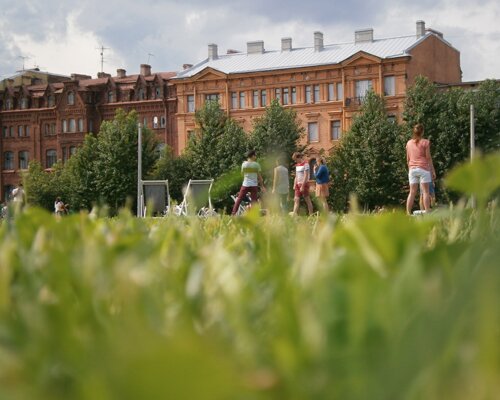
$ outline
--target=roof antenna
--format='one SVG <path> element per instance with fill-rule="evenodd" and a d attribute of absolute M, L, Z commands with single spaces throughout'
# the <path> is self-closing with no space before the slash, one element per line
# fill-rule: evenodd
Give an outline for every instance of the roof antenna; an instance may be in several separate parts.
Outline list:
<path fill-rule="evenodd" d="M 101 73 L 105 71 L 103 70 L 104 60 L 104 51 L 110 49 L 105 47 L 101 44 L 101 46 L 95 49 L 100 50 L 101 64 Z"/>
<path fill-rule="evenodd" d="M 148 53 L 148 61 L 147 63 L 149 66 L 150 62 L 150 57 L 154 57 L 154 54 L 150 53 Z"/>
<path fill-rule="evenodd" d="M 23 60 L 22 63 L 23 61 L 22 67 L 22 71 L 26 70 L 25 69 L 25 60 L 30 59 L 30 57 L 26 56 L 18 56 L 18 58 Z"/>

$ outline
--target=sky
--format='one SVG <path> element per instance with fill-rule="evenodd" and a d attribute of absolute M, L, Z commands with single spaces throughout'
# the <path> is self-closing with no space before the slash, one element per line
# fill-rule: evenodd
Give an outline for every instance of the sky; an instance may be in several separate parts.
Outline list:
<path fill-rule="evenodd" d="M 134 0 L 0 0 L 0 79 L 13 75 L 20 69 L 38 67 L 44 71 L 65 75 L 80 73 L 95 77 L 101 69 L 100 46 L 104 47 L 104 71 L 116 76 L 116 69 L 123 68 L 130 74 L 139 73 L 141 63 L 151 64 L 153 72 L 180 71 L 183 64 L 195 64 L 207 58 L 209 43 L 216 43 L 221 54 L 230 49 L 245 51 L 247 41 L 263 40 L 266 51 L 280 49 L 282 37 L 292 37 L 294 47 L 313 47 L 313 31 L 324 32 L 324 45 L 354 41 L 354 30 L 374 28 L 374 39 L 416 34 L 416 20 L 425 20 L 426 27 L 442 32 L 445 39 L 460 51 L 464 82 L 500 77 L 500 0 L 402 0 L 395 2 L 384 0 L 351 0 L 347 1 L 329 0 L 152 0 L 145 2 Z"/>

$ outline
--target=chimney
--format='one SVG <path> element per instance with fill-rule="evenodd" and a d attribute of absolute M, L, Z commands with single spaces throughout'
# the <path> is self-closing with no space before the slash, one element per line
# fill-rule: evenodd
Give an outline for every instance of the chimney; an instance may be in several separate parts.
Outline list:
<path fill-rule="evenodd" d="M 125 78 L 126 76 L 126 70 L 121 68 L 119 69 L 117 69 L 117 77 L 120 78 Z"/>
<path fill-rule="evenodd" d="M 366 29 L 360 30 L 355 31 L 355 44 L 361 43 L 364 42 L 373 42 L 373 30 L 371 27 L 370 29 Z"/>
<path fill-rule="evenodd" d="M 112 76 L 108 73 L 102 72 L 98 72 L 97 77 L 100 78 L 109 78 Z"/>
<path fill-rule="evenodd" d="M 324 47 L 323 40 L 323 33 L 321 32 L 318 31 L 314 32 L 314 46 L 315 52 L 317 52 L 322 51 Z"/>
<path fill-rule="evenodd" d="M 423 37 L 425 34 L 426 29 L 425 26 L 425 22 L 421 20 L 420 20 L 416 22 L 416 34 L 417 38 Z"/>
<path fill-rule="evenodd" d="M 292 38 L 288 37 L 281 39 L 281 50 L 284 51 L 291 51 L 292 49 Z"/>
<path fill-rule="evenodd" d="M 86 80 L 92 79 L 92 77 L 88 75 L 73 73 L 71 75 L 71 80 L 75 81 Z"/>
<path fill-rule="evenodd" d="M 254 41 L 250 42 L 247 42 L 247 53 L 250 54 L 263 54 L 264 52 L 264 42 L 262 41 Z"/>
<path fill-rule="evenodd" d="M 217 44 L 209 44 L 208 47 L 208 59 L 210 60 L 214 60 L 218 59 L 218 48 Z"/>
<path fill-rule="evenodd" d="M 192 67 L 194 65 L 192 64 L 183 64 L 183 70 L 186 70 Z"/>
<path fill-rule="evenodd" d="M 141 64 L 140 67 L 140 74 L 143 76 L 150 76 L 151 74 L 151 66 L 147 64 Z"/>

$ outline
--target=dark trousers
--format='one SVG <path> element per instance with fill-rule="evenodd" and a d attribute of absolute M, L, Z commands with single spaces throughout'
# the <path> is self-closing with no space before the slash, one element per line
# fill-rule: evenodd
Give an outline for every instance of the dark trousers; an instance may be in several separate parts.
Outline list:
<path fill-rule="evenodd" d="M 250 192 L 251 202 L 253 203 L 257 201 L 258 188 L 257 186 L 253 186 L 249 187 L 241 186 L 237 199 L 235 203 L 232 211 L 232 215 L 235 215 L 237 212 L 240 204 L 243 199 L 244 199 L 248 192 Z"/>

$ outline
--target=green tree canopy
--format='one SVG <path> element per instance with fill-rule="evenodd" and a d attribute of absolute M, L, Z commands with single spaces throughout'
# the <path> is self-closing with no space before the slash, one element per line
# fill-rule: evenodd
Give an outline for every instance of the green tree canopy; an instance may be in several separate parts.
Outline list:
<path fill-rule="evenodd" d="M 265 114 L 255 120 L 253 130 L 250 137 L 250 147 L 256 150 L 259 156 L 272 155 L 284 155 L 290 158 L 294 151 L 303 150 L 299 143 L 304 134 L 304 129 L 300 124 L 295 111 L 291 109 L 286 109 L 281 106 L 277 100 L 273 100 L 270 106 L 265 109 Z"/>
<path fill-rule="evenodd" d="M 332 171 L 334 184 L 331 202 L 338 209 L 343 209 L 348 195 L 345 189 L 356 194 L 361 204 L 365 207 L 371 209 L 376 206 L 393 205 L 399 205 L 404 201 L 406 176 L 405 169 L 405 141 L 400 126 L 388 119 L 383 98 L 370 91 L 366 96 L 360 112 L 355 118 L 351 128 L 344 136 L 339 146 L 333 151 L 329 164 Z"/>

